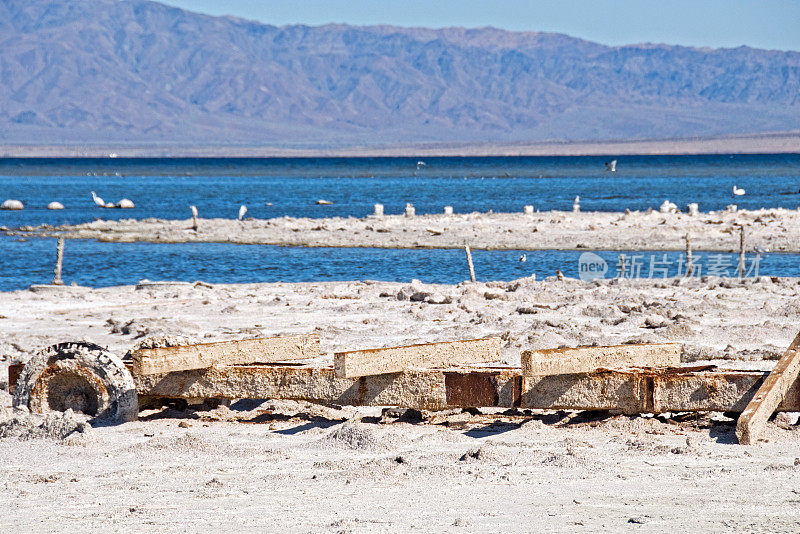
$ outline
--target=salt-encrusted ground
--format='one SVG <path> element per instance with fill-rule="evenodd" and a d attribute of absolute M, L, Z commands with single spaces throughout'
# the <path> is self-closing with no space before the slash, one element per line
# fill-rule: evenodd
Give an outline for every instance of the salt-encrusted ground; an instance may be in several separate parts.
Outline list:
<path fill-rule="evenodd" d="M 140 421 L 113 427 L 86 428 L 78 423 L 56 421 L 37 428 L 20 427 L 10 412 L 0 413 L 0 505 L 5 512 L 1 530 L 50 532 L 55 528 L 67 532 L 147 528 L 153 531 L 243 530 L 321 532 L 474 531 L 646 531 L 721 530 L 796 531 L 800 522 L 800 439 L 792 416 L 782 415 L 767 429 L 767 441 L 753 446 L 734 445 L 732 420 L 721 417 L 614 417 L 597 420 L 583 414 L 522 412 L 476 415 L 454 412 L 420 423 L 389 422 L 377 408 L 327 408 L 288 401 L 239 403 L 209 411 L 144 412 Z M 800 329 L 800 279 L 711 280 L 534 281 L 530 280 L 453 286 L 370 282 L 188 286 L 20 291 L 0 294 L 0 354 L 22 362 L 37 348 L 60 341 L 90 339 L 120 354 L 147 336 L 181 335 L 198 341 L 309 332 L 321 335 L 323 351 L 503 335 L 505 363 L 518 364 L 522 348 L 664 340 L 685 343 L 685 361 L 708 360 L 727 366 L 769 368 Z M 0 391 L 0 401 L 8 407 L 9 396 Z"/>

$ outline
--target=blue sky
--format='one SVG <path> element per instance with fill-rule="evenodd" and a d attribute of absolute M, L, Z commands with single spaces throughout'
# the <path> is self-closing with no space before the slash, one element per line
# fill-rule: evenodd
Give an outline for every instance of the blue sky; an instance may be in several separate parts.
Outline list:
<path fill-rule="evenodd" d="M 553 31 L 611 45 L 649 42 L 718 47 L 733 47 L 744 45 L 760 48 L 788 50 L 800 50 L 800 0 L 773 0 L 753 1 L 731 0 L 539 0 L 464 0 L 457 2 L 429 0 L 237 0 L 161 0 L 167 4 L 214 15 L 232 15 L 278 25 L 298 23 L 317 25 L 333 22 L 341 22 L 358 25 L 389 24 L 404 26 L 441 27 L 454 26 L 475 27 L 490 26 L 517 31 Z"/>

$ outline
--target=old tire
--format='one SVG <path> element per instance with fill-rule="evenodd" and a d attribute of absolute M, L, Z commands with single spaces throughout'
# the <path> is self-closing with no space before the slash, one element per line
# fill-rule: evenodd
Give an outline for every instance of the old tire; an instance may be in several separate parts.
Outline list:
<path fill-rule="evenodd" d="M 138 416 L 138 401 L 133 378 L 121 359 L 98 345 L 81 342 L 68 342 L 51 346 L 41 351 L 31 358 L 22 370 L 15 388 L 13 402 L 14 407 L 27 407 L 31 412 L 38 413 L 71 410 L 84 413 L 96 419 L 114 422 L 134 421 Z"/>

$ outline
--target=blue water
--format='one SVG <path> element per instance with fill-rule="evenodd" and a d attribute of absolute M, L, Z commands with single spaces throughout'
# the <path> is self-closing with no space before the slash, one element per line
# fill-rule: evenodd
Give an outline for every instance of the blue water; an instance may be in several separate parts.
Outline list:
<path fill-rule="evenodd" d="M 719 210 L 734 202 L 741 208 L 800 208 L 800 154 L 781 155 L 619 156 L 616 173 L 606 173 L 604 163 L 612 157 L 549 157 L 423 158 L 426 165 L 418 165 L 419 158 L 393 158 L 143 159 L 106 158 L 90 159 L 0 159 L 0 201 L 19 198 L 27 207 L 22 211 L 0 211 L 0 226 L 79 223 L 96 219 L 147 218 L 189 219 L 189 205 L 197 205 L 201 217 L 236 217 L 240 205 L 247 204 L 249 218 L 359 216 L 371 214 L 375 203 L 383 203 L 387 214 L 401 213 L 407 201 L 414 204 L 418 214 L 440 213 L 447 204 L 458 212 L 520 212 L 527 203 L 541 210 L 570 210 L 575 196 L 580 196 L 583 211 L 643 210 L 657 207 L 667 198 L 683 209 L 689 202 L 698 202 L 702 211 Z M 67 245 L 64 280 L 85 285 L 104 286 L 135 283 L 141 279 L 203 280 L 214 283 L 374 279 L 458 283 L 468 276 L 462 250 L 305 249 L 219 244 L 113 244 L 71 240 Z M 524 251 L 474 251 L 475 265 L 480 280 L 508 280 L 530 275 L 552 276 L 557 268 L 569 276 L 578 276 L 578 251 L 529 252 L 526 264 L 517 260 Z M 0 290 L 17 289 L 51 281 L 55 246 L 51 239 L 22 241 L 0 236 Z M 761 258 L 760 275 L 800 276 L 800 256 L 771 254 Z M 133 210 L 108 210 L 95 207 L 89 194 L 92 190 L 109 202 L 130 198 L 137 204 Z M 608 276 L 615 276 L 616 252 L 599 253 L 610 264 Z M 677 274 L 678 253 L 668 254 L 670 276 Z M 51 200 L 65 204 L 66 210 L 52 212 L 45 207 Z M 747 189 L 746 196 L 732 197 L 733 185 Z M 333 206 L 315 206 L 317 199 L 333 201 Z M 727 265 L 736 265 L 736 257 L 725 255 Z M 649 254 L 641 262 L 649 268 Z M 699 263 L 709 259 L 699 253 Z"/>
<path fill-rule="evenodd" d="M 66 242 L 63 275 L 64 282 L 95 287 L 134 284 L 143 279 L 195 281 L 200 280 L 211 283 L 300 282 L 344 280 L 377 280 L 407 282 L 415 278 L 427 283 L 458 283 L 469 278 L 464 251 L 453 249 L 296 248 L 260 245 L 196 244 L 105 243 L 87 240 L 71 240 Z M 476 251 L 472 253 L 478 280 L 510 280 L 535 274 L 538 279 L 554 275 L 558 268 L 569 277 L 579 277 L 579 260 L 581 253 L 576 251 Z M 0 237 L 0 291 L 23 289 L 35 283 L 49 283 L 53 278 L 56 244 L 54 239 L 31 239 L 22 241 L 9 237 Z M 676 276 L 683 259 L 679 253 L 663 253 L 629 252 L 628 265 L 636 265 L 635 273 L 627 272 L 625 276 L 650 277 Z M 800 254 L 765 254 L 749 275 L 800 276 Z M 708 274 L 712 264 L 716 263 L 718 274 L 734 275 L 739 256 L 731 254 L 696 253 L 694 260 L 700 275 Z M 618 252 L 602 251 L 597 253 L 608 262 L 607 278 L 617 276 Z M 755 256 L 748 254 L 746 268 L 753 269 Z M 528 261 L 522 263 L 518 259 L 525 252 Z"/>
<path fill-rule="evenodd" d="M 617 173 L 606 173 L 604 163 L 611 157 L 547 157 L 423 158 L 427 165 L 417 166 L 418 158 L 125 159 L 0 159 L 0 202 L 10 198 L 19 199 L 28 207 L 22 212 L 0 211 L 0 226 L 78 223 L 100 218 L 190 218 L 189 205 L 197 205 L 201 217 L 236 217 L 240 204 L 248 206 L 248 215 L 255 218 L 348 216 L 361 217 L 372 213 L 374 203 L 384 203 L 387 214 L 401 213 L 407 201 L 414 204 L 418 214 L 441 213 L 445 205 L 453 206 L 456 212 L 519 212 L 528 203 L 540 210 L 570 210 L 575 196 L 580 196 L 583 211 L 643 210 L 658 207 L 667 198 L 683 209 L 689 202 L 698 202 L 702 211 L 717 210 L 735 202 L 740 208 L 800 207 L 800 154 L 776 155 L 632 156 L 618 157 Z M 122 198 L 132 199 L 137 207 L 132 210 L 107 210 L 95 207 L 89 194 L 92 190 L 107 201 L 115 202 Z M 54 212 L 44 209 L 51 200 L 63 203 L 68 209 Z M 733 197 L 731 191 L 734 184 L 747 190 L 745 197 Z M 329 206 L 314 205 L 319 198 L 335 202 Z"/>

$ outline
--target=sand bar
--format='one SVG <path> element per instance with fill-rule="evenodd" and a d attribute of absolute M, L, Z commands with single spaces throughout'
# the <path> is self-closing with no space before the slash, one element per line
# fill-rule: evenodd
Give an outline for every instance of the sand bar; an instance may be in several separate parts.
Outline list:
<path fill-rule="evenodd" d="M 746 227 L 748 249 L 756 246 L 767 252 L 800 252 L 800 210 L 775 209 L 703 212 L 693 216 L 687 213 L 635 212 L 537 212 L 532 215 L 523 215 L 521 206 L 520 213 L 480 213 L 407 217 L 400 215 L 389 215 L 382 217 L 313 219 L 285 217 L 263 220 L 200 219 L 197 231 L 192 230 L 192 220 L 130 219 L 116 221 L 100 220 L 79 225 L 23 227 L 16 229 L 0 228 L 5 234 L 46 237 L 61 236 L 72 239 L 94 239 L 111 242 L 197 243 L 202 242 L 318 247 L 439 248 L 456 248 L 469 244 L 472 249 L 499 250 L 684 250 L 686 233 L 690 234 L 694 250 L 730 252 L 739 250 L 739 226 Z"/>

